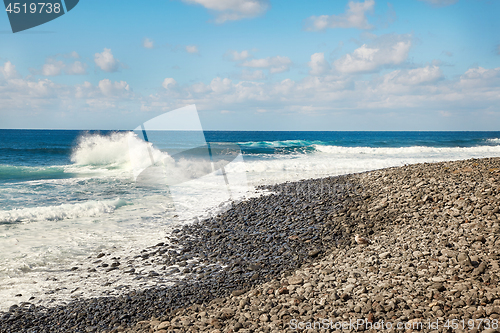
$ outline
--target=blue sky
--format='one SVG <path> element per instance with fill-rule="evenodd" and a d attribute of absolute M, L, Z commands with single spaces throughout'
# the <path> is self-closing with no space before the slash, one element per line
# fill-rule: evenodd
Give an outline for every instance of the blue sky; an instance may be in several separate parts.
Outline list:
<path fill-rule="evenodd" d="M 6 13 L 0 16 L 0 128 L 132 129 L 141 123 L 162 113 L 190 104 L 196 104 L 204 128 L 215 130 L 498 130 L 500 126 L 500 1 L 462 0 L 351 1 L 329 0 L 301 1 L 265 0 L 153 0 L 146 3 L 114 0 L 102 1 L 83 0 L 70 12 L 57 19 L 24 32 L 12 34 Z"/>

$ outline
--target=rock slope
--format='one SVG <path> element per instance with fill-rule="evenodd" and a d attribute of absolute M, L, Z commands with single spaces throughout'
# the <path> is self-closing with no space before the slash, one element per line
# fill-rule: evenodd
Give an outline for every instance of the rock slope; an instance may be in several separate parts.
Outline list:
<path fill-rule="evenodd" d="M 346 331 L 380 330 L 380 325 L 393 331 L 426 331 L 447 332 L 476 331 L 499 332 L 500 306 L 499 268 L 500 250 L 500 159 L 485 159 L 444 163 L 412 165 L 348 176 L 348 183 L 356 185 L 360 200 L 353 201 L 347 206 L 326 216 L 322 225 L 337 229 L 336 234 L 349 235 L 350 240 L 332 247 L 322 258 L 248 290 L 234 291 L 231 296 L 175 310 L 159 318 L 140 322 L 127 332 L 289 332 L 309 328 L 319 331 L 331 331 L 342 327 Z M 269 187 L 274 191 L 286 194 L 300 187 L 300 182 Z M 359 245 L 354 242 L 355 232 L 364 235 L 371 240 L 371 244 Z M 315 207 L 320 210 L 322 206 L 319 202 Z"/>
<path fill-rule="evenodd" d="M 500 158 L 412 165 L 345 176 L 288 183 L 263 187 L 273 193 L 240 203 L 216 217 L 179 229 L 165 242 L 144 250 L 140 255 L 153 266 L 158 275 L 171 270 L 173 264 L 187 276 L 172 287 L 133 291 L 122 296 L 76 301 L 65 306 L 46 308 L 31 305 L 15 307 L 0 316 L 0 332 L 265 332 L 287 332 L 310 328 L 316 331 L 354 331 L 387 329 L 390 322 L 393 331 L 412 330 L 444 332 L 477 331 L 497 332 L 500 315 L 499 261 L 500 257 Z M 371 240 L 370 244 L 356 244 L 356 233 Z M 120 267 L 124 274 L 135 274 L 131 267 Z"/>

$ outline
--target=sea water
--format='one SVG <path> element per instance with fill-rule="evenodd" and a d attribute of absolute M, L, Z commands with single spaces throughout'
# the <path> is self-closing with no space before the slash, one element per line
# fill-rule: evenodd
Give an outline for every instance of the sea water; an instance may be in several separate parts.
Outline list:
<path fill-rule="evenodd" d="M 204 218 L 230 206 L 231 202 L 242 200 L 257 194 L 254 187 L 265 184 L 345 174 L 408 164 L 500 156 L 500 132 L 250 132 L 208 131 L 203 134 L 210 147 L 238 147 L 240 154 L 222 167 L 206 170 L 200 167 L 200 157 L 186 155 L 176 161 L 178 167 L 195 177 L 191 180 L 174 186 L 160 181 L 147 184 L 139 182 L 133 168 L 151 158 L 169 162 L 176 151 L 182 151 L 184 145 L 189 139 L 189 133 L 154 133 L 149 143 L 133 132 L 114 132 L 39 130 L 0 130 L 0 300 L 0 310 L 5 310 L 12 304 L 24 301 L 45 303 L 49 301 L 68 301 L 72 290 L 80 289 L 82 297 L 98 296 L 103 290 L 100 278 L 83 282 L 80 274 L 70 274 L 72 267 L 77 267 L 101 251 L 127 255 L 162 241 L 172 228 Z M 64 288 L 68 290 L 56 297 L 48 291 Z M 162 172 L 171 173 L 170 163 L 163 163 Z"/>

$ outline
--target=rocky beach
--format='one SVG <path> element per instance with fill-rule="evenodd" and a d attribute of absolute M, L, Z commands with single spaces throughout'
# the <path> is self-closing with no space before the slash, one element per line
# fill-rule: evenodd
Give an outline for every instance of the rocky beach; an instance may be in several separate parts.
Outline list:
<path fill-rule="evenodd" d="M 119 284 L 119 275 L 155 282 L 169 276 L 173 278 L 169 284 L 158 283 L 156 287 L 125 291 L 119 295 L 88 299 L 78 298 L 68 304 L 53 306 L 40 306 L 26 302 L 12 307 L 0 315 L 0 332 L 235 332 L 350 331 L 428 331 L 445 332 L 480 331 L 499 332 L 500 308 L 500 225 L 500 158 L 489 158 L 450 162 L 417 164 L 342 176 L 293 182 L 261 187 L 265 194 L 236 204 L 217 216 L 178 228 L 165 240 L 125 260 L 106 253 L 97 254 L 78 270 L 85 270 L 89 278 L 94 274 L 112 274 L 118 278 L 110 286 Z M 355 234 L 367 238 L 367 245 L 355 240 Z"/>

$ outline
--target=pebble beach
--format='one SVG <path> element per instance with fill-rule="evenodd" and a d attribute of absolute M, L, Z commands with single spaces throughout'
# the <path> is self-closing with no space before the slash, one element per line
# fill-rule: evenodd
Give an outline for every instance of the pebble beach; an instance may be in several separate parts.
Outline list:
<path fill-rule="evenodd" d="M 500 158 L 487 158 L 450 162 L 416 164 L 349 175 L 262 186 L 263 195 L 237 203 L 217 216 L 177 228 L 166 239 L 125 260 L 104 253 L 94 256 L 84 268 L 90 274 L 120 274 L 152 281 L 172 274 L 178 276 L 171 284 L 123 292 L 120 296 L 78 299 L 64 305 L 40 306 L 27 302 L 19 304 L 0 314 L 0 332 L 225 332 L 362 331 L 421 331 L 426 332 L 499 331 L 500 309 L 500 224 Z M 147 274 L 139 274 L 139 267 L 149 266 Z M 356 242 L 355 235 L 366 238 L 366 242 Z"/>

